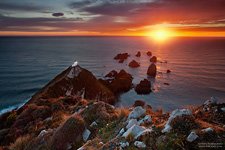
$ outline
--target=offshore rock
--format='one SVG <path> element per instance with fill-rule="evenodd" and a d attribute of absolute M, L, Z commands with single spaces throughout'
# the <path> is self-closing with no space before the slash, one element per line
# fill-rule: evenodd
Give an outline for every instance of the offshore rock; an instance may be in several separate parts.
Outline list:
<path fill-rule="evenodd" d="M 150 62 L 155 63 L 157 62 L 157 58 L 158 57 L 154 56 L 150 58 Z"/>
<path fill-rule="evenodd" d="M 156 77 L 156 74 L 157 70 L 156 66 L 153 62 L 149 67 L 147 71 L 147 75 L 151 77 Z"/>
<path fill-rule="evenodd" d="M 139 50 L 135 56 L 138 57 L 142 56 L 141 55 L 141 52 Z"/>
<path fill-rule="evenodd" d="M 138 94 L 149 94 L 151 91 L 151 85 L 150 81 L 149 81 L 146 79 L 145 79 L 141 81 L 140 82 L 136 87 L 135 90 L 137 93 Z"/>
<path fill-rule="evenodd" d="M 133 60 L 129 63 L 129 67 L 134 68 L 136 68 L 140 66 L 140 65 L 137 61 Z"/>

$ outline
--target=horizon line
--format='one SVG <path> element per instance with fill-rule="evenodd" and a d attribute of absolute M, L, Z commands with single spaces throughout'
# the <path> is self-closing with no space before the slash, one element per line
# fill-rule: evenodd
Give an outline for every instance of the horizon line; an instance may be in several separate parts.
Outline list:
<path fill-rule="evenodd" d="M 0 37 L 150 37 L 150 38 L 155 36 L 139 35 L 0 35 Z M 225 34 L 224 36 L 209 36 L 211 35 L 207 36 L 201 35 L 198 36 L 194 35 L 195 36 L 188 35 L 184 36 L 186 35 L 181 36 L 181 35 L 179 36 L 169 36 L 169 38 L 225 38 Z"/>

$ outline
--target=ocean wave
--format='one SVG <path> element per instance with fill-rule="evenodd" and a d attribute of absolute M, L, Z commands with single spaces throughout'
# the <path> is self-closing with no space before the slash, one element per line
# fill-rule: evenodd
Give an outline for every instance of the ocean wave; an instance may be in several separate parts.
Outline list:
<path fill-rule="evenodd" d="M 0 111 L 0 115 L 4 114 L 5 113 L 9 112 L 13 110 L 17 110 L 23 106 L 24 106 L 24 104 L 28 102 L 30 99 L 29 97 L 28 99 L 27 99 L 22 103 L 17 104 L 12 106 L 10 106 L 1 110 Z"/>

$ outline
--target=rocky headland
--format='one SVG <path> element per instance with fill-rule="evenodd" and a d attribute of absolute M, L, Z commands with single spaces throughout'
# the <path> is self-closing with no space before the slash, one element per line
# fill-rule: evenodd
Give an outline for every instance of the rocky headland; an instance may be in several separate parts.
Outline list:
<path fill-rule="evenodd" d="M 132 84 L 133 76 L 124 70 L 117 71 L 113 70 L 107 74 L 104 78 L 98 79 L 89 71 L 81 67 L 76 62 L 58 75 L 38 92 L 25 104 L 21 108 L 5 113 L 0 116 L 0 150 L 92 150 L 109 150 L 124 149 L 130 150 L 139 149 L 154 150 L 201 149 L 214 148 L 225 149 L 225 103 L 218 103 L 217 99 L 213 97 L 200 106 L 194 106 L 180 109 L 176 109 L 171 112 L 165 112 L 162 110 L 155 110 L 148 104 L 141 100 L 136 100 L 133 106 L 121 108 L 113 106 L 117 101 L 120 94 L 128 91 L 133 87 L 138 94 L 149 94 L 151 91 L 151 82 L 144 78 L 137 86 Z M 157 58 L 149 52 L 147 54 L 150 58 L 151 63 L 148 69 L 145 74 L 154 77 L 156 77 L 156 68 Z M 117 55 L 114 59 L 124 61 L 130 55 L 125 53 Z M 138 51 L 137 57 L 142 57 Z"/>

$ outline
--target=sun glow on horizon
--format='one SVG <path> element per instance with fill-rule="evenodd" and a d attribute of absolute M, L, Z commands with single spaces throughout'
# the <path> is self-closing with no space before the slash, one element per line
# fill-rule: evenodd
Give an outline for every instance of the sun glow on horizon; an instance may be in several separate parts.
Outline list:
<path fill-rule="evenodd" d="M 159 29 L 154 31 L 153 30 L 150 34 L 150 38 L 151 37 L 155 40 L 160 42 L 168 40 L 170 37 L 174 36 L 174 33 L 172 31 L 165 29 Z"/>

